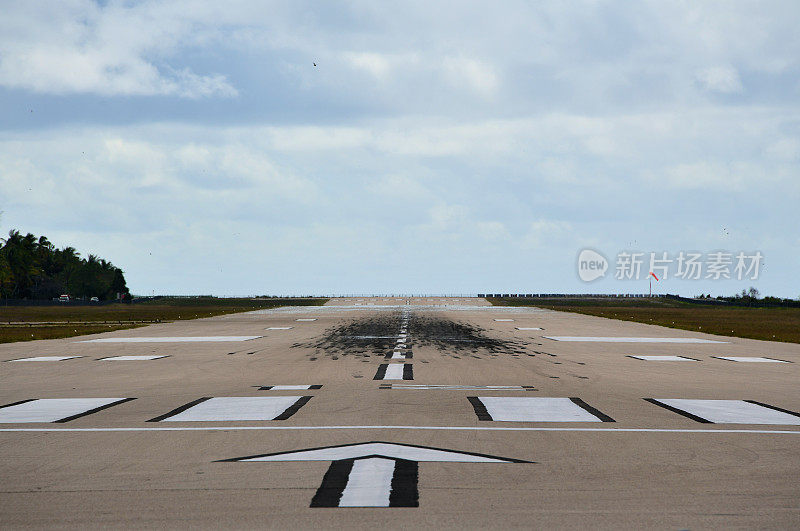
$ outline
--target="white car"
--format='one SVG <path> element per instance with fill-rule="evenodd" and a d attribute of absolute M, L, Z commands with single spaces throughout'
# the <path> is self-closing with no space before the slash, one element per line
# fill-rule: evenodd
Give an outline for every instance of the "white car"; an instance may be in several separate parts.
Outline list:
<path fill-rule="evenodd" d="M 97 297 L 91 297 L 90 300 L 90 302 L 99 302 L 99 298 Z"/>

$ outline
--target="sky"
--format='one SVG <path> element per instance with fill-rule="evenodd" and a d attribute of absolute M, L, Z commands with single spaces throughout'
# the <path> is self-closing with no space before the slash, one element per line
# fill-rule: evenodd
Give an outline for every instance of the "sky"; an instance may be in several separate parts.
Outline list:
<path fill-rule="evenodd" d="M 713 1 L 435 2 L 95 1 L 0 2 L 0 234 L 13 229 L 45 235 L 54 243 L 108 259 L 123 270 L 134 294 L 295 295 L 311 294 L 648 293 L 651 254 L 673 260 L 665 278 L 652 282 L 654 293 L 725 295 L 755 286 L 763 295 L 800 297 L 800 31 L 800 3 L 793 1 Z M 607 259 L 606 275 L 587 283 L 579 277 L 578 256 L 588 248 Z M 699 279 L 676 277 L 679 253 L 698 253 L 704 266 Z M 755 274 L 735 276 L 738 254 L 763 257 Z M 620 256 L 642 252 L 641 275 L 624 275 Z M 710 276 L 710 259 L 721 252 L 730 278 Z"/>

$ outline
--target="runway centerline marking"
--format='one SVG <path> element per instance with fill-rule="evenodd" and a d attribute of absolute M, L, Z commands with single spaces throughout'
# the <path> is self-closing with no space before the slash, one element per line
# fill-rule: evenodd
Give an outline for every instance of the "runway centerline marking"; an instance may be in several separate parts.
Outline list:
<path fill-rule="evenodd" d="M 380 364 L 373 379 L 374 380 L 413 380 L 413 364 Z"/>
<path fill-rule="evenodd" d="M 264 330 L 288 330 L 293 328 L 290 326 L 286 327 L 269 327 Z"/>
<path fill-rule="evenodd" d="M 342 337 L 350 339 L 395 339 L 399 337 L 398 335 L 384 336 L 362 335 L 356 335 L 354 336 L 342 336 Z"/>
<path fill-rule="evenodd" d="M 260 386 L 258 390 L 306 390 L 321 389 L 323 385 L 275 385 L 271 386 Z"/>

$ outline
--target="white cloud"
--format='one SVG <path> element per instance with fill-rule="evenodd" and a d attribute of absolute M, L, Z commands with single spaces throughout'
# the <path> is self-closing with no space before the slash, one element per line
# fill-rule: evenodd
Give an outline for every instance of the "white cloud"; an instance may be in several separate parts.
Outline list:
<path fill-rule="evenodd" d="M 362 146 L 370 141 L 371 132 L 364 128 L 331 126 L 327 127 L 317 126 L 289 126 L 285 127 L 264 127 L 263 132 L 271 148 L 282 151 L 337 150 L 344 150 Z"/>
<path fill-rule="evenodd" d="M 375 53 L 363 52 L 355 53 L 351 52 L 345 54 L 345 60 L 349 62 L 352 66 L 366 71 L 376 78 L 380 79 L 385 78 L 390 71 L 390 60 L 384 55 Z"/>
<path fill-rule="evenodd" d="M 124 176 L 128 179 L 126 184 L 140 186 L 152 186 L 168 184 L 169 180 L 169 173 L 166 169 L 168 158 L 162 147 L 145 141 L 135 140 L 126 140 L 118 137 L 104 140 L 104 154 L 96 158 L 96 162 L 105 163 L 106 168 L 111 169 L 104 177 L 106 186 L 115 184 L 114 174 L 120 177 Z M 86 167 L 91 169 L 93 173 L 97 173 L 98 167 L 92 164 L 87 164 Z M 80 167 L 81 163 L 77 162 L 76 166 Z"/>
<path fill-rule="evenodd" d="M 243 292 L 254 277 L 300 290 L 315 282 L 327 288 L 390 289 L 394 280 L 415 277 L 413 289 L 439 289 L 456 277 L 477 282 L 486 276 L 528 282 L 533 267 L 544 290 L 573 289 L 574 271 L 563 273 L 562 258 L 572 265 L 576 248 L 591 241 L 600 249 L 629 242 L 691 240 L 693 246 L 716 245 L 720 226 L 747 225 L 751 235 L 768 234 L 777 241 L 770 266 L 778 277 L 797 238 L 784 220 L 793 218 L 800 193 L 797 93 L 800 3 L 668 3 L 652 0 L 633 3 L 582 1 L 575 3 L 510 2 L 491 6 L 470 0 L 451 5 L 430 2 L 375 5 L 359 2 L 319 9 L 302 4 L 251 0 L 144 2 L 66 0 L 43 7 L 37 2 L 4 2 L 0 19 L 0 89 L 5 97 L 0 135 L 0 205 L 5 225 L 88 242 L 116 242 L 108 256 L 136 273 L 141 285 L 164 285 L 175 291 Z M 194 278 L 169 276 L 179 262 L 185 271 L 204 263 Z M 199 104 L 128 95 L 218 99 Z"/>
<path fill-rule="evenodd" d="M 166 134 L 157 128 L 142 132 L 126 129 L 57 131 L 10 140 L 0 140 L 0 205 L 14 206 L 17 212 L 26 210 L 41 223 L 66 230 L 94 227 L 125 232 L 147 232 L 152 230 L 151 221 L 160 218 L 167 229 L 179 227 L 195 218 L 240 219 L 256 212 L 305 212 L 320 201 L 318 186 L 311 180 L 277 164 L 260 146 L 249 143 L 247 138 L 216 139 L 212 142 L 182 136 L 182 128 L 177 128 Z"/>
<path fill-rule="evenodd" d="M 466 221 L 468 216 L 468 209 L 461 205 L 457 205 L 441 203 L 432 207 L 429 212 L 430 220 L 429 227 L 435 230 L 443 231 L 447 230 L 460 229 Z"/>
<path fill-rule="evenodd" d="M 476 223 L 476 232 L 478 236 L 486 240 L 493 241 L 508 241 L 511 237 L 509 231 L 503 223 L 498 221 L 482 221 Z"/>
<path fill-rule="evenodd" d="M 443 67 L 454 86 L 459 87 L 466 85 L 479 94 L 485 96 L 491 96 L 498 90 L 499 84 L 499 80 L 494 68 L 485 62 L 476 59 L 459 56 L 445 57 L 443 60 Z"/>
<path fill-rule="evenodd" d="M 175 94 L 179 96 L 190 98 L 197 98 L 217 96 L 228 97 L 233 97 L 238 95 L 238 91 L 228 82 L 225 76 L 220 74 L 204 75 L 200 75 L 196 74 L 187 68 L 183 68 L 179 70 L 170 70 L 164 86 L 164 94 Z"/>
<path fill-rule="evenodd" d="M 800 139 L 792 137 L 785 138 L 780 138 L 766 148 L 765 152 L 770 158 L 781 161 L 795 161 L 800 158 Z"/>
<path fill-rule="evenodd" d="M 649 175 L 650 180 L 658 189 L 669 188 L 687 190 L 699 190 L 704 189 L 712 192 L 728 194 L 742 194 L 741 200 L 746 201 L 746 191 L 758 186 L 774 186 L 778 183 L 783 183 L 791 188 L 798 188 L 792 176 L 795 172 L 788 170 L 785 166 L 767 165 L 751 160 L 739 160 L 724 162 L 709 160 L 702 160 L 696 162 L 672 165 L 661 171 Z"/>
<path fill-rule="evenodd" d="M 697 73 L 697 78 L 706 89 L 714 92 L 727 93 L 737 93 L 742 92 L 743 87 L 737 70 L 730 66 L 714 66 L 716 67 L 705 68 Z"/>
<path fill-rule="evenodd" d="M 417 180 L 405 175 L 397 174 L 382 176 L 368 184 L 368 189 L 374 193 L 395 199 L 411 200 L 419 200 L 430 196 L 431 192 Z"/>
<path fill-rule="evenodd" d="M 548 181 L 566 184 L 572 184 L 579 183 L 581 179 L 581 171 L 579 165 L 573 161 L 567 158 L 563 158 L 551 156 L 546 156 L 536 164 L 537 175 Z"/>
<path fill-rule="evenodd" d="M 111 2 L 101 5 L 90 0 L 65 0 L 48 6 L 48 10 L 29 2 L 6 3 L 0 20 L 0 85 L 44 94 L 157 95 L 196 98 L 233 95 L 257 87 L 265 79 L 258 72 L 278 70 L 287 76 L 280 81 L 298 89 L 429 112 L 458 111 L 459 116 L 475 108 L 477 95 L 481 104 L 501 111 L 525 104 L 548 108 L 591 103 L 606 111 L 611 104 L 628 106 L 652 98 L 676 101 L 691 97 L 691 90 L 733 93 L 743 91 L 740 72 L 786 74 L 797 68 L 799 41 L 793 26 L 800 8 L 790 2 L 771 5 L 737 4 L 722 9 L 716 3 L 663 5 L 661 1 L 640 2 L 635 5 L 587 1 L 578 4 L 507 4 L 490 9 L 476 2 L 462 2 L 457 7 L 427 4 L 382 6 L 381 9 L 358 2 L 318 14 L 314 9 L 252 0 L 232 0 L 225 3 L 178 0 L 171 2 Z M 229 72 L 201 71 L 196 58 L 216 57 L 219 67 Z M 353 84 L 353 68 L 381 82 L 379 86 Z M 256 87 L 238 87 L 243 79 L 255 79 Z M 245 53 L 250 62 L 225 61 Z M 698 81 L 697 86 L 686 89 L 686 79 Z"/>
<path fill-rule="evenodd" d="M 554 242 L 565 238 L 571 232 L 572 228 L 571 223 L 559 220 L 539 219 L 530 223 L 527 230 L 521 239 L 521 243 L 527 247 L 537 248 L 542 246 L 545 242 Z"/>
<path fill-rule="evenodd" d="M 705 161 L 683 164 L 678 164 L 666 169 L 664 173 L 665 180 L 659 180 L 658 184 L 678 188 L 696 189 L 701 188 L 723 188 L 739 187 L 741 182 L 736 181 L 727 165 Z"/>
<path fill-rule="evenodd" d="M 168 18 L 161 18 L 146 5 L 122 6 L 114 3 L 104 8 L 89 1 L 51 3 L 46 10 L 34 4 L 19 3 L 4 6 L 4 15 L 0 25 L 0 86 L 51 94 L 89 93 L 106 96 L 125 95 L 171 95 L 189 98 L 216 96 L 234 97 L 238 92 L 222 74 L 200 75 L 185 67 L 174 68 L 164 62 L 191 33 L 191 24 Z"/>
<path fill-rule="evenodd" d="M 437 274 L 449 268 L 510 272 L 516 263 L 541 264 L 542 249 L 558 272 L 559 256 L 570 256 L 589 240 L 602 250 L 642 226 L 655 238 L 676 238 L 675 234 L 695 234 L 694 242 L 712 241 L 701 220 L 714 215 L 726 226 L 729 214 L 716 203 L 748 204 L 748 223 L 753 233 L 770 230 L 776 218 L 791 216 L 800 190 L 798 171 L 784 130 L 799 117 L 781 111 L 708 109 L 694 112 L 603 117 L 559 114 L 443 125 L 434 120 L 380 120 L 354 127 L 194 126 L 176 124 L 69 128 L 0 135 L 0 207 L 6 227 L 71 238 L 130 270 L 136 286 L 155 286 L 180 292 L 227 290 L 248 293 L 247 283 L 229 278 L 234 270 L 258 276 L 258 268 L 280 274 L 287 289 L 308 289 L 308 278 L 324 279 L 335 292 L 341 280 L 353 289 L 389 289 L 394 278 L 404 278 L 402 266 L 413 262 L 427 282 L 450 282 Z M 191 270 L 193 262 L 202 262 L 202 249 L 215 249 L 215 269 L 204 265 L 193 278 L 179 279 L 167 274 L 178 262 Z M 606 135 L 617 150 L 597 150 L 586 140 Z M 492 265 L 498 247 L 506 248 L 508 259 Z M 408 289 L 442 289 L 443 284 L 411 284 Z M 316 270 L 313 263 L 335 263 L 326 274 Z M 663 225 L 653 220 L 671 219 L 678 208 L 682 217 Z M 682 219 L 697 211 L 699 200 L 703 217 Z M 372 287 L 357 288 L 369 279 Z M 682 211 L 683 203 L 696 206 Z"/>

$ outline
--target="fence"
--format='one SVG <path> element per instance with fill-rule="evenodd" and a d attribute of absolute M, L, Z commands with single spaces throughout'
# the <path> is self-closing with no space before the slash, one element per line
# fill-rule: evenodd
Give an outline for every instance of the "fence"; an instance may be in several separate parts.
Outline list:
<path fill-rule="evenodd" d="M 678 296 L 663 294 L 655 294 L 651 295 L 647 294 L 576 294 L 554 293 L 526 294 L 478 294 L 477 297 L 506 298 L 605 298 L 661 298 L 676 297 Z"/>

